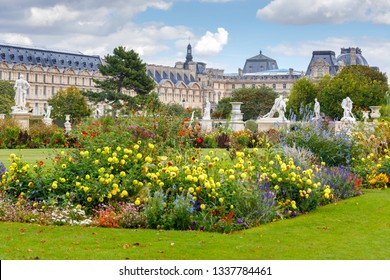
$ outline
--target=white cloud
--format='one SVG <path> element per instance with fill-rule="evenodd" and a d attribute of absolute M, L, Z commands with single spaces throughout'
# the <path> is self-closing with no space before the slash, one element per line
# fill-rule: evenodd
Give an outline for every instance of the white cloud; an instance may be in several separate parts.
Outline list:
<path fill-rule="evenodd" d="M 58 22 L 64 22 L 74 20 L 79 16 L 79 12 L 70 9 L 64 5 L 57 5 L 48 8 L 44 8 L 30 7 L 30 16 L 28 20 L 29 23 L 35 26 L 49 26 L 54 24 Z"/>
<path fill-rule="evenodd" d="M 377 0 L 374 4 L 372 0 L 329 0 L 325 1 L 321 0 L 313 0 L 309 2 L 306 0 L 296 0 L 292 2 L 289 0 L 275 0 L 257 11 L 257 18 L 285 24 L 303 24 L 330 23 L 336 23 L 336 24 L 353 21 L 367 21 L 382 24 L 390 24 L 390 2 L 386 0 Z"/>
<path fill-rule="evenodd" d="M 213 55 L 218 53 L 222 51 L 223 47 L 227 44 L 228 40 L 228 33 L 225 29 L 220 27 L 221 28 L 217 28 L 217 32 L 215 33 L 208 31 L 201 38 L 196 44 L 194 48 L 194 52 L 195 51 L 197 55 Z"/>
<path fill-rule="evenodd" d="M 2 35 L 3 39 L 4 42 L 10 44 L 16 44 L 32 46 L 32 40 L 28 37 L 20 34 L 14 33 L 7 33 Z"/>
<path fill-rule="evenodd" d="M 330 37 L 320 41 L 303 41 L 297 44 L 282 44 L 267 47 L 267 51 L 281 58 L 279 62 L 285 60 L 296 59 L 302 63 L 298 69 L 306 70 L 312 56 L 313 51 L 327 50 L 335 52 L 336 59 L 339 54 L 340 54 L 341 48 L 355 47 L 359 47 L 370 66 L 378 66 L 381 72 L 385 72 L 390 76 L 390 57 L 387 52 L 390 48 L 390 41 L 374 41 L 367 38 L 361 40 L 357 43 L 353 38 L 346 38 Z M 296 67 L 293 65 L 289 65 L 289 67 Z"/>

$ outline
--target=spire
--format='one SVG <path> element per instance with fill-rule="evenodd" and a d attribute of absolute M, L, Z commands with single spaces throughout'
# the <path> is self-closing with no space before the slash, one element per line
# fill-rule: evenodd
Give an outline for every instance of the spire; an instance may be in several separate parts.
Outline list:
<path fill-rule="evenodd" d="M 192 56 L 192 48 L 190 42 L 187 47 L 186 63 L 191 62 L 192 62 L 193 57 Z"/>

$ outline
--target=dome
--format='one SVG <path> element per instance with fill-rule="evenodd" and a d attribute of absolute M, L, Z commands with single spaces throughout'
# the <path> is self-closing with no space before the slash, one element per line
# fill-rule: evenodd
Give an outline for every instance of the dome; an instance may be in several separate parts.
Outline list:
<path fill-rule="evenodd" d="M 341 52 L 339 56 L 337 57 L 337 61 L 339 65 L 343 65 L 347 66 L 354 65 L 360 65 L 369 66 L 369 65 L 366 60 L 363 56 L 360 48 L 341 48 Z"/>

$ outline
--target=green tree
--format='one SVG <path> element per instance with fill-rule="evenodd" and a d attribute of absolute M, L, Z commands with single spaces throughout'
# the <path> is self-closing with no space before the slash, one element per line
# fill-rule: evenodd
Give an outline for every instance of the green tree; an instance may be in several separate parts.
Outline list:
<path fill-rule="evenodd" d="M 232 108 L 230 102 L 244 102 L 241 106 L 241 111 L 243 114 L 243 120 L 245 121 L 249 119 L 257 119 L 258 115 L 263 115 L 267 113 L 272 108 L 275 99 L 278 95 L 273 89 L 265 86 L 262 86 L 258 88 L 245 88 L 234 90 L 232 93 L 232 97 L 223 99 L 219 102 L 215 112 L 213 112 L 213 116 L 219 115 L 223 118 L 227 118 L 230 113 Z"/>
<path fill-rule="evenodd" d="M 155 85 L 154 80 L 146 74 L 146 64 L 142 62 L 137 53 L 133 50 L 127 51 L 125 47 L 121 46 L 115 48 L 112 55 L 106 55 L 103 64 L 99 66 L 99 70 L 106 78 L 103 80 L 94 80 L 96 87 L 102 90 L 98 93 L 87 92 L 87 96 L 91 101 L 98 102 L 103 100 L 118 108 L 134 106 L 134 102 L 130 96 L 124 93 L 124 89 L 128 91 L 133 90 L 139 95 L 147 95 L 154 89 Z"/>
<path fill-rule="evenodd" d="M 3 80 L 0 80 L 0 113 L 5 114 L 7 114 L 11 113 L 11 107 L 15 105 L 14 97 L 15 95 L 15 91 L 11 82 Z"/>
<path fill-rule="evenodd" d="M 90 116 L 91 112 L 86 102 L 85 98 L 77 87 L 72 86 L 64 90 L 59 91 L 55 96 L 48 100 L 49 105 L 53 106 L 51 116 L 52 118 L 58 120 L 64 120 L 67 114 L 71 115 L 72 120 L 77 121 L 84 117 Z"/>
<path fill-rule="evenodd" d="M 315 99 L 318 93 L 318 86 L 312 81 L 306 78 L 301 78 L 295 82 L 290 92 L 289 96 L 289 100 L 287 104 L 287 112 L 290 112 L 290 109 L 297 117 L 297 119 L 302 119 L 303 113 L 301 109 L 307 107 L 313 110 L 314 99 Z"/>
<path fill-rule="evenodd" d="M 340 119 L 344 113 L 341 104 L 342 100 L 348 96 L 350 97 L 354 104 L 353 113 L 364 108 L 369 108 L 369 106 L 380 105 L 385 103 L 385 93 L 388 89 L 387 76 L 380 72 L 367 66 L 357 65 L 345 67 L 335 77 L 327 82 L 321 82 L 321 87 L 319 92 L 318 99 L 321 104 L 321 111 L 330 117 Z"/>

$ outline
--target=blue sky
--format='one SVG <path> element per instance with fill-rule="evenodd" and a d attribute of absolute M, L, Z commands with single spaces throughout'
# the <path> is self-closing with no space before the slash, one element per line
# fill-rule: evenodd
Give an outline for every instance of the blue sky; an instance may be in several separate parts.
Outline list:
<path fill-rule="evenodd" d="M 11 43 L 33 46 L 80 51 L 87 54 L 104 55 L 112 53 L 112 49 L 120 45 L 137 51 L 145 63 L 173 66 L 176 61 L 184 61 L 187 43 L 192 43 L 194 60 L 207 63 L 208 67 L 224 69 L 226 73 L 232 73 L 243 67 L 246 59 L 258 54 L 260 50 L 265 55 L 277 60 L 279 68 L 293 68 L 299 71 L 305 71 L 314 50 L 333 50 L 338 56 L 341 48 L 359 47 L 370 65 L 379 67 L 382 72 L 390 73 L 390 1 L 384 0 L 233 0 L 106 0 L 35 0 L 31 1 L 15 0 L 3 3 L 0 12 L 0 42 Z"/>

